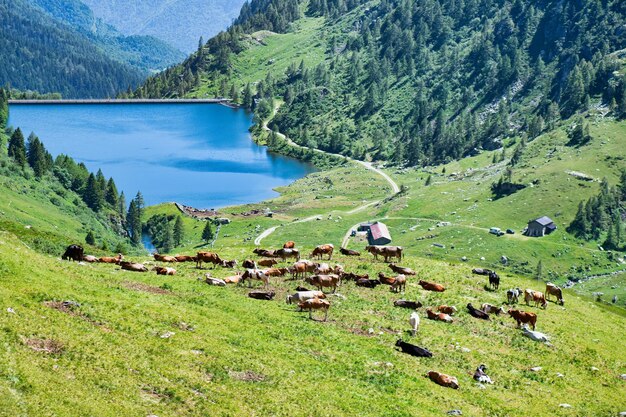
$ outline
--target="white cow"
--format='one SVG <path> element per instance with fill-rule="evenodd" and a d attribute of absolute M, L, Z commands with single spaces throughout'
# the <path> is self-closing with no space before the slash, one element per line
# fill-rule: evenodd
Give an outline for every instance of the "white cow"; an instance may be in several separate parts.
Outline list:
<path fill-rule="evenodd" d="M 418 313 L 416 312 L 412 312 L 409 319 L 409 323 L 411 327 L 411 331 L 413 336 L 415 336 L 418 330 L 420 322 L 420 318 Z"/>

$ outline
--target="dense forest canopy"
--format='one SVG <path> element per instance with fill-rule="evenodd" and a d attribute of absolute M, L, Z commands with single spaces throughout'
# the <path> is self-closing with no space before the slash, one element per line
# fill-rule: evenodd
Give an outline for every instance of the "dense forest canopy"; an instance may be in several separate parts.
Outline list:
<path fill-rule="evenodd" d="M 255 0 L 245 4 L 240 17 L 229 30 L 213 38 L 182 64 L 152 78 L 134 92 L 134 96 L 175 97 L 193 93 L 202 83 L 217 95 L 230 96 L 243 105 L 256 110 L 262 101 L 280 97 L 285 103 L 271 125 L 301 144 L 359 158 L 391 160 L 401 164 L 422 165 L 458 158 L 485 149 L 497 149 L 507 137 L 525 135 L 530 139 L 553 127 L 557 121 L 596 105 L 609 105 L 618 115 L 626 113 L 626 83 L 621 70 L 620 50 L 626 47 L 626 5 L 620 1 L 577 0 L 573 2 L 505 0 L 383 0 L 377 1 L 313 0 L 309 2 L 294 0 Z M 252 86 L 238 85 L 234 62 L 246 51 L 246 34 L 261 30 L 289 32 L 293 22 L 307 16 L 322 16 L 327 20 L 321 33 L 326 49 L 324 63 L 309 69 L 297 58 L 279 77 L 269 75 Z"/>

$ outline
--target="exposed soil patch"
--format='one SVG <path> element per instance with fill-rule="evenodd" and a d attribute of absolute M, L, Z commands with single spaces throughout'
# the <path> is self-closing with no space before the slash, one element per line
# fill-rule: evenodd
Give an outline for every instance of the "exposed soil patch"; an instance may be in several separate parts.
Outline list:
<path fill-rule="evenodd" d="M 265 380 L 267 376 L 260 374 L 256 373 L 252 371 L 248 370 L 249 371 L 236 372 L 238 371 L 229 371 L 228 373 L 231 378 L 242 381 L 253 382 L 261 382 Z"/>
<path fill-rule="evenodd" d="M 57 355 L 63 353 L 64 349 L 64 346 L 62 342 L 54 339 L 27 338 L 25 338 L 24 336 L 21 341 L 27 346 L 34 351 L 49 354 Z"/>
<path fill-rule="evenodd" d="M 110 329 L 106 328 L 102 322 L 95 321 L 83 313 L 79 311 L 80 304 L 72 301 L 47 301 L 43 303 L 47 307 L 57 310 L 74 317 L 77 317 L 90 323 L 96 326 L 102 327 L 102 328 L 110 332 Z"/>
<path fill-rule="evenodd" d="M 127 281 L 122 283 L 124 287 L 131 290 L 145 292 L 154 294 L 169 295 L 173 294 L 171 291 L 161 288 L 137 282 L 129 282 Z"/>

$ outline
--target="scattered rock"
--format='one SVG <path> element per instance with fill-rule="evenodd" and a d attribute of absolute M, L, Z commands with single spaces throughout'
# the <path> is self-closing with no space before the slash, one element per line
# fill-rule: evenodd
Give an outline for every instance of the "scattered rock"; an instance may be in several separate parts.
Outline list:
<path fill-rule="evenodd" d="M 464 262 L 467 262 L 468 258 L 465 256 L 464 256 L 460 259 Z"/>
<path fill-rule="evenodd" d="M 167 339 L 167 338 L 171 338 L 176 333 L 169 331 L 166 332 L 160 335 L 160 338 Z"/>
<path fill-rule="evenodd" d="M 462 411 L 458 409 L 453 409 L 455 410 L 451 410 L 446 413 L 448 415 L 454 416 L 458 416 L 462 415 Z"/>
<path fill-rule="evenodd" d="M 481 261 L 485 261 L 485 257 L 481 257 L 480 259 Z"/>
<path fill-rule="evenodd" d="M 599 371 L 599 368 L 598 368 L 594 366 L 590 367 L 590 370 L 594 372 Z"/>
<path fill-rule="evenodd" d="M 619 378 L 623 380 L 626 380 L 626 374 L 621 374 Z"/>
<path fill-rule="evenodd" d="M 467 353 L 471 352 L 471 350 L 469 348 L 463 347 L 461 349 L 462 352 Z"/>
<path fill-rule="evenodd" d="M 619 415 L 621 417 L 626 417 L 626 411 L 622 411 L 624 412 L 620 412 Z"/>
<path fill-rule="evenodd" d="M 16 314 L 15 310 L 13 308 L 9 307 L 6 311 L 11 314 Z"/>
<path fill-rule="evenodd" d="M 507 265 L 509 260 L 508 259 L 505 255 L 501 256 L 500 262 L 504 265 Z"/>
<path fill-rule="evenodd" d="M 533 367 L 529 369 L 530 371 L 534 372 L 538 372 L 542 370 L 542 367 L 536 366 L 538 367 Z"/>
<path fill-rule="evenodd" d="M 562 378 L 565 376 L 561 373 L 556 373 L 556 375 L 558 378 Z"/>
<path fill-rule="evenodd" d="M 571 405 L 566 403 L 559 404 L 559 407 L 562 408 L 572 408 L 572 406 Z"/>
<path fill-rule="evenodd" d="M 369 328 L 368 330 L 368 334 L 374 334 L 374 332 L 375 332 L 373 328 Z"/>

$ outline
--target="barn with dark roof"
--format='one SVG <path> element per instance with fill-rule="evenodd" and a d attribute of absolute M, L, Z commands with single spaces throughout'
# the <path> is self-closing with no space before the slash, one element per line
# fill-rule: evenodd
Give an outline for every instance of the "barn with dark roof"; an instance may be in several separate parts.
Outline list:
<path fill-rule="evenodd" d="M 530 221 L 524 233 L 526 236 L 535 237 L 539 237 L 544 236 L 553 232 L 557 227 L 553 221 L 548 216 L 543 216 L 543 217 Z"/>

